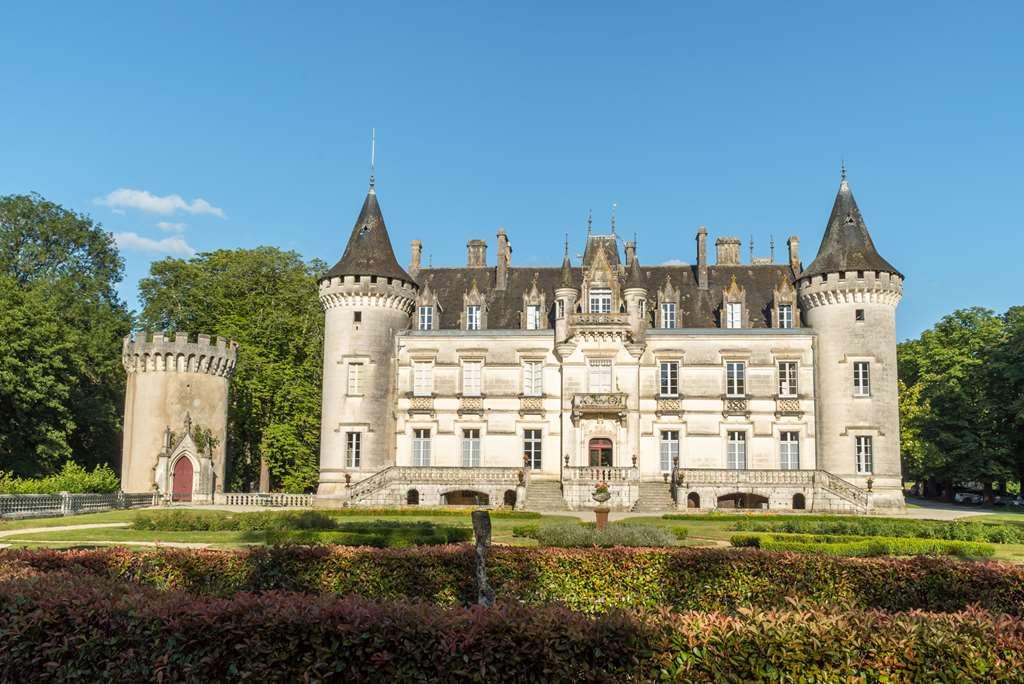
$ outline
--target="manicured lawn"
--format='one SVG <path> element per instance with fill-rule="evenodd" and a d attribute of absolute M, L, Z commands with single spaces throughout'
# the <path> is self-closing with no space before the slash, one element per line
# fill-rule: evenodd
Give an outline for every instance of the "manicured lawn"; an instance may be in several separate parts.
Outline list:
<path fill-rule="evenodd" d="M 69 516 L 7 520 L 0 521 L 0 532 L 10 530 L 41 527 L 48 527 L 99 523 L 130 522 L 135 518 L 137 511 L 133 510 L 118 510 L 98 513 Z"/>

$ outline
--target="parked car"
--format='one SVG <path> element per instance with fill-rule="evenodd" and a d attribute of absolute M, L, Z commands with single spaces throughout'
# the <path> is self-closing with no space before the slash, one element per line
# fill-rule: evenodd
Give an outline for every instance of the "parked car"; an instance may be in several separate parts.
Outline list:
<path fill-rule="evenodd" d="M 957 503 L 972 505 L 981 505 L 984 501 L 984 497 L 980 494 L 969 492 L 959 492 L 954 495 L 954 501 Z"/>

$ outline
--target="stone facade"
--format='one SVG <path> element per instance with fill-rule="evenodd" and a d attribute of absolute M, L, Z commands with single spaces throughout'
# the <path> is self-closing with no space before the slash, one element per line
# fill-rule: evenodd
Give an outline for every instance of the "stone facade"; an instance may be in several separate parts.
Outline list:
<path fill-rule="evenodd" d="M 558 506 L 590 508 L 595 483 L 608 483 L 614 508 L 754 508 L 850 511 L 892 510 L 902 508 L 896 375 L 895 309 L 901 296 L 902 275 L 876 254 L 844 176 L 817 258 L 803 270 L 797 237 L 791 237 L 785 264 L 766 257 L 741 264 L 739 238 L 718 238 L 716 265 L 707 264 L 707 229 L 698 229 L 696 265 L 641 267 L 635 242 L 588 230 L 582 261 L 575 265 L 566 248 L 561 267 L 513 267 L 509 233 L 498 231 L 497 266 L 488 267 L 483 240 L 468 241 L 466 267 L 422 267 L 422 241 L 413 241 L 409 272 L 397 265 L 374 189 L 370 190 L 341 261 L 320 282 L 326 316 L 320 505 L 347 505 L 488 503 L 529 507 L 558 491 Z"/>
<path fill-rule="evenodd" d="M 172 335 L 137 333 L 124 338 L 122 359 L 127 375 L 121 472 L 122 491 L 133 493 L 149 493 L 155 490 L 169 499 L 175 491 L 175 476 L 189 479 L 186 496 L 178 499 L 212 503 L 214 492 L 223 488 L 226 457 L 228 390 L 237 357 L 238 345 L 223 338 L 183 333 Z M 199 448 L 194 434 L 199 430 L 210 435 L 212 440 L 199 439 L 205 448 Z M 179 486 L 179 495 L 186 490 Z"/>

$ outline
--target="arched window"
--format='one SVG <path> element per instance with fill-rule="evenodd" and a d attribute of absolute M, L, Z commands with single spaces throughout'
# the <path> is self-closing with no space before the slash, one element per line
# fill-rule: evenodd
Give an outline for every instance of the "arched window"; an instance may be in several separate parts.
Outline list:
<path fill-rule="evenodd" d="M 516 490 L 506 490 L 504 494 L 503 502 L 505 506 L 510 508 L 514 508 L 516 503 Z"/>
<path fill-rule="evenodd" d="M 793 496 L 792 501 L 792 508 L 795 510 L 804 510 L 806 507 L 806 500 L 804 494 L 798 493 Z"/>
<path fill-rule="evenodd" d="M 606 438 L 595 438 L 590 440 L 589 445 L 589 465 L 592 467 L 613 467 L 613 449 L 611 440 Z"/>
<path fill-rule="evenodd" d="M 407 493 L 406 500 L 406 505 L 419 505 L 419 494 L 418 490 L 414 489 L 410 489 Z"/>

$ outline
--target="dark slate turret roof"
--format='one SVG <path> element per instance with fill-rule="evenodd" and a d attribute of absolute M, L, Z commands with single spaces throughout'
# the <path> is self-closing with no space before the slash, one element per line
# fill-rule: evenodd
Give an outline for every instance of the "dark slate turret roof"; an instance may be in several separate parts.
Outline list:
<path fill-rule="evenodd" d="M 848 271 L 881 271 L 902 276 L 893 266 L 878 254 L 847 181 L 843 178 L 817 255 L 813 262 L 798 275 L 801 279 L 829 273 Z"/>
<path fill-rule="evenodd" d="M 416 281 L 397 263 L 373 185 L 371 185 L 353 229 L 344 253 L 340 261 L 329 270 L 324 277 L 329 278 L 348 275 L 374 276 L 404 280 L 411 283 Z"/>
<path fill-rule="evenodd" d="M 627 268 L 624 286 L 626 289 L 635 288 L 647 288 L 646 281 L 641 271 L 638 260 L 635 256 Z"/>
<path fill-rule="evenodd" d="M 588 235 L 584 252 L 583 261 L 584 268 L 592 265 L 593 261 L 596 257 L 598 250 L 604 249 L 608 263 L 613 267 L 617 266 L 621 264 L 619 252 L 617 236 L 613 234 L 609 235 L 592 235 Z"/>

